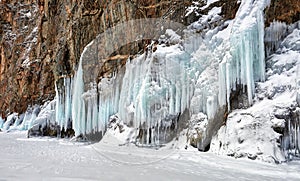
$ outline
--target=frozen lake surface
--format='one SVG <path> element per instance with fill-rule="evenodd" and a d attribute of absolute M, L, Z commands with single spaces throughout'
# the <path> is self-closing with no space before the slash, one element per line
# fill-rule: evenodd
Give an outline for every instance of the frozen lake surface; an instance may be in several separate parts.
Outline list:
<path fill-rule="evenodd" d="M 296 161 L 285 164 L 278 165 L 243 159 L 237 159 L 219 156 L 211 153 L 203 153 L 192 149 L 188 150 L 164 149 L 159 150 L 143 148 L 138 148 L 134 146 L 118 146 L 118 143 L 111 138 L 108 138 L 100 143 L 94 144 L 85 144 L 62 139 L 50 138 L 32 138 L 28 139 L 25 132 L 15 132 L 11 133 L 0 133 L 0 145 L 1 149 L 0 160 L 0 180 L 80 180 L 300 180 L 300 162 Z"/>

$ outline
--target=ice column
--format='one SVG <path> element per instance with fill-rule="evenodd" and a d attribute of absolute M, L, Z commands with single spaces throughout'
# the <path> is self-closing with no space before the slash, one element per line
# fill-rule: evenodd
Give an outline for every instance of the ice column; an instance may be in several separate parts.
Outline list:
<path fill-rule="evenodd" d="M 85 125 L 86 118 L 85 114 L 86 114 L 84 102 L 82 95 L 84 91 L 83 73 L 82 66 L 82 58 L 83 60 L 82 56 L 78 65 L 78 69 L 76 73 L 75 78 L 73 90 L 72 107 L 72 114 L 73 122 L 72 126 L 75 132 L 75 136 L 79 136 L 81 134 L 85 134 L 85 130 L 86 124 Z"/>

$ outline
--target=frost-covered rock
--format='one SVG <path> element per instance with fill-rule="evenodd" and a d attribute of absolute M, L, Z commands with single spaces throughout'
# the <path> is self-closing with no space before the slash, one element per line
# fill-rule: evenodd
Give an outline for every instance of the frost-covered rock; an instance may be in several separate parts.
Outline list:
<path fill-rule="evenodd" d="M 300 26 L 299 28 L 299 29 L 294 29 L 292 33 L 287 36 L 281 44 L 281 46 L 287 49 L 293 50 L 295 51 L 300 50 Z M 299 27 L 300 25 L 298 25 Z"/>
<path fill-rule="evenodd" d="M 279 120 L 274 120 L 272 115 L 272 111 L 268 112 L 265 110 L 261 112 L 255 110 L 251 111 L 245 110 L 238 110 L 240 111 L 235 111 L 229 115 L 228 119 L 225 126 L 222 126 L 217 135 L 213 137 L 210 148 L 210 151 L 219 154 L 231 156 L 238 158 L 243 157 L 247 157 L 251 159 L 256 159 L 269 162 L 281 162 L 285 160 L 285 158 L 280 148 L 281 135 L 273 130 L 276 127 L 282 127 L 285 121 Z"/>
<path fill-rule="evenodd" d="M 200 140 L 204 139 L 200 137 L 204 135 L 205 131 L 207 128 L 208 120 L 206 115 L 202 113 L 197 113 L 199 114 L 193 114 L 190 119 L 189 122 L 189 126 L 187 135 L 190 145 L 194 146 L 195 147 L 199 147 Z"/>

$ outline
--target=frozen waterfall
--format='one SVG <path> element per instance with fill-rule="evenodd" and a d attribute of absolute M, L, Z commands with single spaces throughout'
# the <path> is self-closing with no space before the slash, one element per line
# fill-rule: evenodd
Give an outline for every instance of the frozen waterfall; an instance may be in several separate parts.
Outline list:
<path fill-rule="evenodd" d="M 184 43 L 185 39 L 170 30 L 165 33 L 171 35 L 172 41 L 183 42 L 167 46 L 163 43 L 158 45 L 152 43 L 144 53 L 131 60 L 129 59 L 123 68 L 114 72 L 112 76 L 102 78 L 99 82 L 94 81 L 84 84 L 84 75 L 92 72 L 84 72 L 82 64 L 92 59 L 91 55 L 86 59 L 84 55 L 92 46 L 93 42 L 86 46 L 81 56 L 76 74 L 73 79 L 64 78 L 64 91 L 57 89 L 57 97 L 58 101 L 56 119 L 62 127 L 66 127 L 70 118 L 76 136 L 99 132 L 103 134 L 106 130 L 110 117 L 116 115 L 129 126 L 136 128 L 137 132 L 142 132 L 143 136 L 139 138 L 142 143 L 149 144 L 159 144 L 167 140 L 167 132 L 176 132 L 179 117 L 187 110 L 189 114 L 195 114 L 202 113 L 206 114 L 209 120 L 213 120 L 219 108 L 226 105 L 230 110 L 230 93 L 235 90 L 237 85 L 241 85 L 248 96 L 249 106 L 253 103 L 253 98 L 255 87 L 255 81 L 263 81 L 265 77 L 264 27 L 263 10 L 267 3 L 263 1 L 242 1 L 236 20 L 229 27 L 229 41 L 223 40 L 219 41 L 213 38 L 219 31 L 210 32 L 203 38 L 193 38 Z M 208 56 L 203 56 L 205 51 Z"/>

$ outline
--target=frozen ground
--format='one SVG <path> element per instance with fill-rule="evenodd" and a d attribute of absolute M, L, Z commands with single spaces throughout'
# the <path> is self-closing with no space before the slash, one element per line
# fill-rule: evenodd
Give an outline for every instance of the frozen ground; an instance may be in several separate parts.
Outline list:
<path fill-rule="evenodd" d="M 300 163 L 296 161 L 286 164 L 276 165 L 247 160 L 224 157 L 218 156 L 211 153 L 202 153 L 192 149 L 184 150 L 168 150 L 170 149 L 157 150 L 142 148 L 137 148 L 133 146 L 118 146 L 118 142 L 108 135 L 101 143 L 89 145 L 71 142 L 67 140 L 51 138 L 26 138 L 26 132 L 15 132 L 11 133 L 0 133 L 0 145 L 1 149 L 0 164 L 0 180 L 87 180 L 190 180 L 300 180 Z"/>

